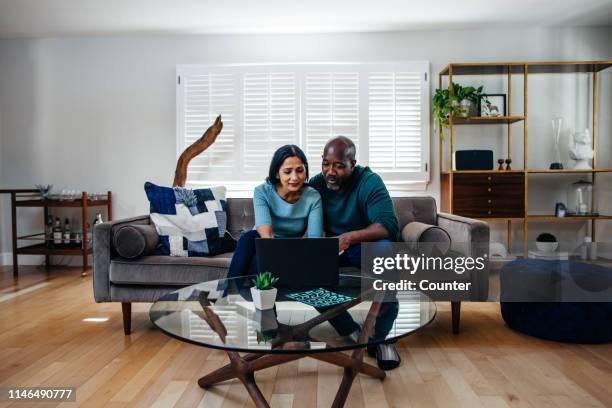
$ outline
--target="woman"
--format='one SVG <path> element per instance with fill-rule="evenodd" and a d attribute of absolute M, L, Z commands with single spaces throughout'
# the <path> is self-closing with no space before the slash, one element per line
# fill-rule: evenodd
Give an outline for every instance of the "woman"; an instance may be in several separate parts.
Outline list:
<path fill-rule="evenodd" d="M 323 233 L 323 215 L 320 195 L 315 189 L 305 184 L 309 176 L 307 159 L 303 151 L 297 145 L 285 145 L 278 149 L 274 154 L 270 164 L 268 176 L 265 182 L 255 188 L 253 201 L 255 216 L 255 224 L 254 229 L 242 235 L 238 243 L 232 259 L 228 273 L 229 277 L 257 274 L 257 263 L 255 253 L 255 238 L 263 238 L 308 237 L 321 237 Z"/>

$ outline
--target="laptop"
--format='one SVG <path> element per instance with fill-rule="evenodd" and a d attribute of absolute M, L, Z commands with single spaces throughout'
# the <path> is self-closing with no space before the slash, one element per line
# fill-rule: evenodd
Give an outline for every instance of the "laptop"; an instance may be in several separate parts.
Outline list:
<path fill-rule="evenodd" d="M 274 276 L 279 277 L 277 287 L 292 288 L 337 286 L 339 279 L 339 258 L 338 254 L 339 242 L 337 238 L 283 238 L 265 239 L 259 238 L 255 240 L 258 268 L 260 272 L 270 271 Z"/>

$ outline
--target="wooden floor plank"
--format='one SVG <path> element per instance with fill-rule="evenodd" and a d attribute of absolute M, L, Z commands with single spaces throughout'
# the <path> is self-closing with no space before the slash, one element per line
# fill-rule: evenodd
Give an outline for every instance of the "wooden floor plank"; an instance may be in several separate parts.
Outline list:
<path fill-rule="evenodd" d="M 254 406 L 242 384 L 235 379 L 204 390 L 197 385 L 197 378 L 228 363 L 226 353 L 180 342 L 165 335 L 153 327 L 148 318 L 148 304 L 133 304 L 133 335 L 123 336 L 121 308 L 118 303 L 94 303 L 91 276 L 80 277 L 80 268 L 55 268 L 47 272 L 42 268 L 24 267 L 20 279 L 15 283 L 9 268 L 0 267 L 0 295 L 15 294 L 0 305 L 0 324 L 5 330 L 0 332 L 0 386 L 51 386 L 76 387 L 77 403 L 36 403 L 37 407 L 88 407 L 141 408 L 155 406 L 231 408 Z M 462 308 L 462 326 L 460 335 L 452 335 L 449 302 L 441 302 L 437 319 L 425 329 L 396 342 L 403 363 L 398 369 L 387 372 L 387 378 L 383 381 L 360 375 L 353 384 L 346 407 L 490 407 L 494 408 L 585 407 L 612 407 L 612 344 L 596 345 L 562 344 L 534 338 L 509 330 L 501 318 L 498 303 L 466 303 Z M 262 391 L 272 406 L 301 408 L 330 407 L 342 378 L 342 369 L 323 362 L 306 358 L 260 371 L 256 376 Z M 24 407 L 23 403 L 0 403 L 0 407 Z M 102 318 L 97 322 L 85 322 L 86 317 Z M 46 283 L 29 291 L 24 289 Z M 375 360 L 366 357 L 367 362 L 375 364 Z"/>

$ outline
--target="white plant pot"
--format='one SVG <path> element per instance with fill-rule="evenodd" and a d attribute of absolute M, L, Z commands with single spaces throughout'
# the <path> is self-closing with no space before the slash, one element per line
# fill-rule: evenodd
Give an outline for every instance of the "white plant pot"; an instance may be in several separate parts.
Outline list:
<path fill-rule="evenodd" d="M 460 107 L 461 111 L 460 116 L 465 117 L 473 116 L 477 116 L 477 108 L 476 104 L 472 101 L 467 99 L 465 99 L 460 102 Z"/>
<path fill-rule="evenodd" d="M 261 310 L 265 310 L 272 309 L 274 306 L 277 293 L 277 289 L 273 288 L 268 290 L 260 290 L 255 287 L 251 287 L 251 294 L 255 308 Z"/>
<path fill-rule="evenodd" d="M 550 253 L 554 252 L 557 248 L 558 246 L 558 242 L 542 242 L 536 241 L 536 247 L 537 247 L 539 251 L 546 253 Z"/>

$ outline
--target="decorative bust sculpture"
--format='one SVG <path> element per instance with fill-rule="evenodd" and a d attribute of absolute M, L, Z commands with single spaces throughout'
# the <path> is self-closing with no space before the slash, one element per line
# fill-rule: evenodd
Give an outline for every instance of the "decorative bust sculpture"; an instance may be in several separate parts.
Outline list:
<path fill-rule="evenodd" d="M 592 159 L 594 155 L 593 152 L 592 143 L 589 129 L 585 129 L 584 131 L 574 133 L 572 138 L 570 139 L 569 154 L 571 160 L 574 160 L 573 169 L 590 169 L 592 168 L 588 161 Z"/>

